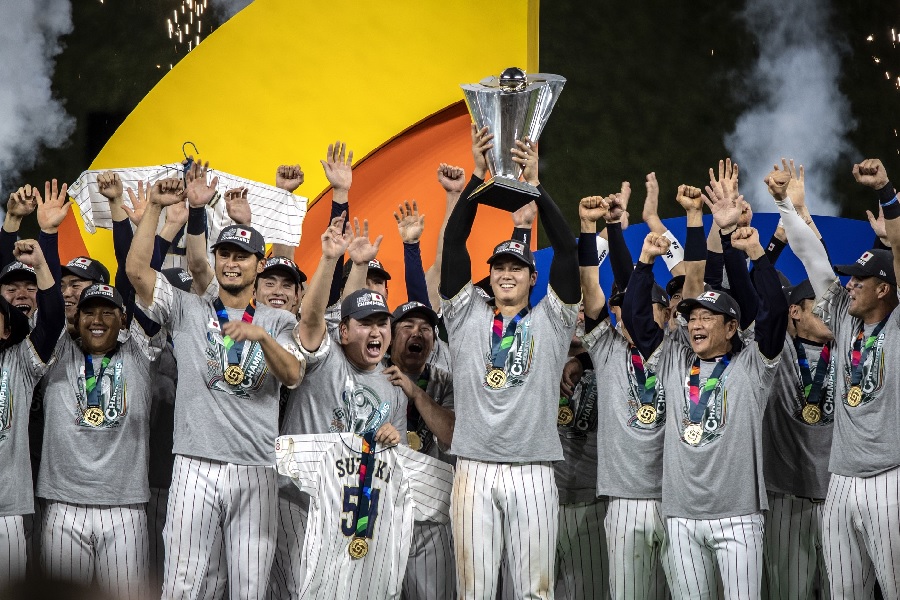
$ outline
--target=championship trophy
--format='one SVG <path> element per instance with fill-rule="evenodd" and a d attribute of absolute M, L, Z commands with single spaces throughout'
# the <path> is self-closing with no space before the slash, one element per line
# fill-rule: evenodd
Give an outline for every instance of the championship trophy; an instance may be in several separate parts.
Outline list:
<path fill-rule="evenodd" d="M 512 160 L 510 149 L 515 147 L 515 141 L 526 137 L 536 143 L 567 80 L 562 76 L 540 73 L 529 75 L 519 68 L 512 67 L 504 70 L 500 77 L 489 77 L 476 84 L 462 84 L 467 107 L 478 130 L 486 126 L 494 136 L 493 147 L 487 154 L 487 161 L 492 178 L 477 188 L 470 197 L 484 204 L 511 212 L 515 211 L 540 195 L 536 187 L 519 180 L 521 167 Z"/>

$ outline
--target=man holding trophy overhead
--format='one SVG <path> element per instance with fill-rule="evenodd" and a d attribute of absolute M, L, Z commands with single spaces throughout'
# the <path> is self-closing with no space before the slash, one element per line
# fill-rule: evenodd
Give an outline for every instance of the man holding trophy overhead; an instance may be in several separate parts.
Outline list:
<path fill-rule="evenodd" d="M 451 508 L 458 585 L 461 598 L 494 600 L 502 557 L 508 561 L 514 595 L 519 598 L 553 598 L 559 503 L 552 462 L 564 459 L 557 428 L 559 378 L 576 323 L 581 296 L 576 243 L 558 207 L 539 183 L 536 140 L 566 80 L 558 76 L 539 74 L 528 77 L 520 69 L 508 69 L 498 78 L 488 78 L 477 85 L 463 86 L 473 119 L 472 138 L 475 172 L 447 222 L 440 289 L 453 360 L 453 387 L 458 400 L 457 419 L 451 450 L 458 458 Z M 511 211 L 534 200 L 554 251 L 547 295 L 534 307 L 528 300 L 536 279 L 535 261 L 527 244 L 514 240 L 501 241 L 488 261 L 494 299 L 489 304 L 473 287 L 470 257 L 465 246 L 481 202 Z M 494 178 L 485 185 L 484 179 L 489 167 Z"/>

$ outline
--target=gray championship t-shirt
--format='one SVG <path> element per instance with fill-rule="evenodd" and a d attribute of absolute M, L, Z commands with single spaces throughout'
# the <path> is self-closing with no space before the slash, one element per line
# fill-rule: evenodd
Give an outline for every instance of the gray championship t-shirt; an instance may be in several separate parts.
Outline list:
<path fill-rule="evenodd" d="M 597 494 L 597 404 L 598 397 L 594 370 L 586 370 L 568 402 L 574 414 L 573 420 L 568 426 L 558 425 L 558 432 L 564 455 L 564 460 L 553 463 L 561 504 L 568 504 L 595 501 Z"/>
<path fill-rule="evenodd" d="M 0 461 L 4 468 L 3 482 L 0 486 L 0 517 L 30 514 L 34 512 L 34 502 L 28 429 L 30 408 L 35 387 L 48 368 L 36 353 L 30 341 L 26 339 L 0 353 Z"/>
<path fill-rule="evenodd" d="M 578 304 L 565 305 L 550 287 L 546 295 L 519 323 L 504 366 L 505 381 L 496 389 L 489 387 L 485 377 L 491 370 L 491 351 L 494 310 L 469 282 L 454 298 L 441 302 L 450 342 L 456 410 L 456 423 L 450 452 L 461 458 L 490 462 L 514 463 L 563 460 L 563 452 L 556 427 L 558 411 L 559 382 L 577 320 Z M 511 318 L 504 318 L 504 331 Z"/>
<path fill-rule="evenodd" d="M 763 467 L 762 428 L 763 414 L 780 357 L 770 360 L 761 354 L 755 340 L 731 358 L 730 363 L 721 375 L 719 384 L 711 393 L 700 424 L 704 428 L 700 444 L 694 447 L 684 440 L 684 432 L 690 421 L 689 375 L 696 356 L 691 348 L 676 341 L 677 337 L 667 337 L 662 344 L 660 362 L 660 378 L 667 395 L 669 412 L 665 434 L 662 507 L 664 516 L 696 519 L 714 519 L 752 514 L 768 509 Z M 714 361 L 701 361 L 700 390 L 714 368 Z"/>
<path fill-rule="evenodd" d="M 641 405 L 641 390 L 643 386 L 638 384 L 630 346 L 627 340 L 611 326 L 607 318 L 585 336 L 584 343 L 590 354 L 597 376 L 603 388 L 597 407 L 597 441 L 604 447 L 597 460 L 597 494 L 623 498 L 658 499 L 662 497 L 663 455 L 666 415 L 666 398 L 659 376 L 654 387 L 653 407 L 657 410 L 654 422 L 643 424 L 636 415 Z M 662 344 L 648 361 L 644 361 L 645 377 L 649 377 L 657 371 Z"/>
<path fill-rule="evenodd" d="M 159 348 L 151 348 L 150 342 L 137 320 L 133 318 L 129 334 L 119 347 L 100 376 L 103 355 L 90 356 L 99 391 L 99 407 L 90 407 L 85 382 L 85 356 L 79 342 L 66 335 L 61 336 L 56 348 L 56 361 L 45 377 L 46 385 L 44 399 L 45 431 L 36 495 L 42 498 L 76 504 L 101 505 L 119 505 L 143 503 L 149 500 L 148 459 L 150 412 L 152 399 L 151 362 L 158 354 Z"/>
<path fill-rule="evenodd" d="M 402 444 L 406 444 L 407 410 L 407 398 L 401 388 L 394 386 L 382 372 L 387 366 L 383 362 L 370 371 L 361 370 L 351 363 L 330 333 L 326 333 L 319 348 L 312 352 L 298 345 L 307 363 L 306 374 L 300 385 L 290 393 L 282 429 L 282 435 L 299 435 L 352 432 L 359 433 L 371 428 L 377 429 L 386 422 L 391 422 L 400 434 Z M 299 490 L 287 477 L 279 476 L 280 496 L 302 504 L 306 503 Z"/>
<path fill-rule="evenodd" d="M 863 397 L 857 406 L 851 407 L 846 400 L 851 383 L 851 369 L 850 354 L 857 335 L 863 328 L 862 320 L 848 315 L 849 294 L 836 279 L 816 308 L 816 312 L 831 329 L 835 337 L 833 357 L 836 371 L 836 411 L 829 469 L 834 474 L 851 477 L 870 477 L 900 466 L 900 372 L 900 310 L 894 309 L 862 364 L 861 388 Z M 865 330 L 863 342 L 873 331 L 875 324 L 870 324 Z"/>
<path fill-rule="evenodd" d="M 170 330 L 178 369 L 178 384 L 175 407 L 174 453 L 182 455 L 242 465 L 266 466 L 274 463 L 274 442 L 278 432 L 279 388 L 281 384 L 268 370 L 264 354 L 258 342 L 245 342 L 241 359 L 245 379 L 234 387 L 224 381 L 223 374 L 228 365 L 227 352 L 214 306 L 209 299 L 175 289 L 161 274 L 157 274 L 152 305 L 145 308 L 138 297 L 137 304 L 151 318 Z M 291 333 L 296 321 L 288 311 L 257 305 L 252 323 L 264 328 L 280 345 L 299 357 Z M 229 320 L 241 321 L 244 309 L 228 309 Z"/>
<path fill-rule="evenodd" d="M 834 386 L 835 377 L 834 362 L 830 361 L 821 391 L 820 400 L 821 417 L 818 423 L 809 424 L 804 421 L 801 414 L 806 403 L 797 351 L 792 338 L 787 337 L 764 416 L 763 434 L 764 470 L 767 489 L 771 492 L 821 500 L 826 497 L 830 475 L 828 469 L 835 409 Z M 822 346 L 803 345 L 813 380 L 820 365 Z"/>
<path fill-rule="evenodd" d="M 428 365 L 428 379 L 425 389 L 426 394 L 430 397 L 439 405 L 452 411 L 454 410 L 454 400 L 451 373 L 432 365 Z M 430 456 L 451 464 L 455 463 L 453 457 L 445 454 L 449 448 L 440 443 L 424 422 L 424 419 L 420 419 L 419 427 L 414 430 L 422 442 L 422 447 L 420 451 Z M 407 413 L 408 417 L 412 407 L 408 400 Z M 408 375 L 414 382 L 418 381 L 416 377 Z M 407 423 L 408 429 L 412 430 L 412 423 Z"/>

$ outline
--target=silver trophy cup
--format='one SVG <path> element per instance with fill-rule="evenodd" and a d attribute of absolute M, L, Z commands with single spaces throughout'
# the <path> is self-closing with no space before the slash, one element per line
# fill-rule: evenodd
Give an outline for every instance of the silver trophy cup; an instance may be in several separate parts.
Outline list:
<path fill-rule="evenodd" d="M 567 80 L 557 75 L 539 73 L 526 76 L 525 72 L 517 68 L 507 68 L 499 77 L 489 77 L 476 84 L 466 84 L 462 85 L 467 106 L 476 126 L 480 129 L 486 126 L 494 136 L 492 149 L 488 151 L 487 160 L 492 178 L 477 188 L 469 198 L 506 211 L 513 212 L 539 196 L 537 188 L 520 180 L 521 167 L 512 160 L 510 149 L 515 147 L 515 141 L 527 138 L 536 143 Z"/>

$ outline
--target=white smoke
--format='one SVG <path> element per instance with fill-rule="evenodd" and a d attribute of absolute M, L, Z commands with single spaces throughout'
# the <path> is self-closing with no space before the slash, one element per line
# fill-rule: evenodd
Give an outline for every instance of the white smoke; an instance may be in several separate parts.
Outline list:
<path fill-rule="evenodd" d="M 7 24 L 0 38 L 0 144 L 0 192 L 5 196 L 11 190 L 3 188 L 3 184 L 8 181 L 10 188 L 19 184 L 13 180 L 19 173 L 34 166 L 43 147 L 58 148 L 67 141 L 75 126 L 74 118 L 67 114 L 61 101 L 52 96 L 51 85 L 55 56 L 61 52 L 60 37 L 72 31 L 71 5 L 69 0 L 1 0 L 0 5 L 0 22 Z"/>
<path fill-rule="evenodd" d="M 795 163 L 804 164 L 806 172 L 806 200 L 812 214 L 837 214 L 839 209 L 833 197 L 831 178 L 834 169 L 850 168 L 841 160 L 854 150 L 845 136 L 855 127 L 848 100 L 839 90 L 841 47 L 828 30 L 830 11 L 829 0 L 797 0 L 790 2 L 775 0 L 755 0 L 748 3 L 741 16 L 758 41 L 759 56 L 744 84 L 746 93 L 755 103 L 738 118 L 734 131 L 726 136 L 725 145 L 741 168 L 741 189 L 755 209 L 772 210 L 772 203 L 761 180 L 782 157 L 794 157 Z"/>
<path fill-rule="evenodd" d="M 244 8 L 250 4 L 253 0 L 210 0 L 210 4 L 217 20 L 221 25 Z"/>

